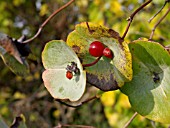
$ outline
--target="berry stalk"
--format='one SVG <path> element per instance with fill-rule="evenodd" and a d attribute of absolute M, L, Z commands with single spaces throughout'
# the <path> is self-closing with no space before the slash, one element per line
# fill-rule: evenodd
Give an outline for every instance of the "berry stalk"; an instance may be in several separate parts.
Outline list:
<path fill-rule="evenodd" d="M 99 61 L 102 56 L 98 57 L 94 62 L 87 64 L 82 64 L 83 67 L 89 67 L 94 65 Z"/>

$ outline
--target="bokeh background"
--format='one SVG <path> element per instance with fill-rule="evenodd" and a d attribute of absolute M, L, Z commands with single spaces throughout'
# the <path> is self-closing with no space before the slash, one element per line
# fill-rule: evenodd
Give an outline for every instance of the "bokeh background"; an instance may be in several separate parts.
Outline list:
<path fill-rule="evenodd" d="M 71 124 L 88 125 L 100 128 L 122 128 L 135 112 L 131 108 L 127 97 L 118 90 L 104 93 L 101 98 L 92 101 L 78 108 L 71 108 L 55 101 L 50 95 L 45 88 L 42 81 L 41 75 L 44 69 L 41 60 L 41 53 L 46 43 L 51 40 L 58 39 L 66 40 L 69 33 L 74 30 L 75 25 L 81 22 L 87 21 L 106 26 L 115 30 L 121 34 L 122 36 L 127 24 L 126 20 L 134 10 L 140 6 L 146 0 L 76 0 L 74 3 L 55 16 L 45 27 L 37 38 L 30 43 L 32 53 L 36 58 L 36 63 L 30 62 L 31 75 L 24 78 L 17 76 L 10 71 L 8 67 L 6 67 L 1 58 L 0 61 L 0 119 L 3 119 L 9 126 L 15 117 L 21 114 L 25 117 L 25 121 L 28 128 L 51 128 L 58 125 L 58 123 L 65 124 Z M 11 37 L 18 39 L 20 36 L 25 35 L 29 38 L 35 34 L 39 27 L 51 13 L 69 1 L 67 0 L 0 0 L 0 32 L 5 33 Z M 152 28 L 168 8 L 169 5 L 165 7 L 163 11 L 149 24 L 148 21 L 161 7 L 164 3 L 164 0 L 155 0 L 135 16 L 127 36 L 125 39 L 128 42 L 135 40 L 141 37 L 149 38 Z M 170 36 L 169 32 L 170 28 L 170 13 L 162 23 L 157 27 L 153 40 L 157 41 L 164 45 L 170 44 Z M 129 128 L 133 128 L 137 127 L 144 128 L 153 128 L 157 127 L 161 128 L 165 128 L 169 126 L 168 124 L 162 124 L 153 122 L 143 117 L 138 115 L 129 126 Z M 89 97 L 93 96 L 97 93 L 98 89 L 89 85 L 88 86 L 84 97 Z"/>

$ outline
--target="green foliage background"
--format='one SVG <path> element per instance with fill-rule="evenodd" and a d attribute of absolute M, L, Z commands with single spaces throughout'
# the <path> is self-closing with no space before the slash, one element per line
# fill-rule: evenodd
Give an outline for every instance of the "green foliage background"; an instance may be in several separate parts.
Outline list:
<path fill-rule="evenodd" d="M 36 128 L 40 127 L 44 128 L 55 127 L 58 123 L 67 124 L 77 124 L 94 126 L 98 128 L 121 127 L 130 119 L 134 112 L 130 107 L 127 97 L 118 91 L 110 92 L 103 95 L 102 98 L 89 103 L 77 109 L 69 108 L 59 103 L 54 101 L 44 87 L 41 77 L 41 75 L 44 69 L 42 65 L 40 56 L 45 43 L 53 39 L 61 39 L 66 40 L 68 33 L 74 29 L 75 24 L 86 21 L 88 21 L 99 24 L 104 25 L 117 31 L 122 35 L 127 24 L 126 18 L 128 18 L 133 11 L 142 4 L 146 0 L 135 1 L 137 0 L 77 0 L 76 2 L 55 16 L 45 27 L 40 35 L 33 41 L 29 44 L 33 53 L 37 58 L 38 65 L 30 62 L 30 69 L 32 74 L 28 76 L 24 79 L 14 74 L 6 67 L 0 58 L 0 115 L 9 126 L 11 124 L 14 117 L 21 114 L 25 115 L 27 127 Z M 8 35 L 17 39 L 22 35 L 25 34 L 28 38 L 33 36 L 46 18 L 55 10 L 60 7 L 69 0 L 31 0 L 33 1 L 25 0 L 0 0 L 0 31 Z M 167 10 L 168 6 L 150 23 L 148 23 L 148 19 L 154 15 L 161 7 L 164 1 L 157 0 L 155 4 L 154 2 L 141 11 L 134 19 L 129 32 L 125 40 L 128 42 L 135 40 L 141 37 L 149 38 L 151 32 L 154 25 L 165 12 Z M 170 40 L 170 36 L 169 32 L 170 28 L 170 15 L 169 14 L 156 30 L 153 39 L 165 45 L 169 44 Z M 137 118 L 133 121 L 129 127 L 154 127 L 153 122 L 137 115 Z M 95 94 L 97 89 L 89 85 L 87 90 L 85 96 L 89 97 Z M 169 126 L 155 122 L 156 127 L 163 128 Z"/>

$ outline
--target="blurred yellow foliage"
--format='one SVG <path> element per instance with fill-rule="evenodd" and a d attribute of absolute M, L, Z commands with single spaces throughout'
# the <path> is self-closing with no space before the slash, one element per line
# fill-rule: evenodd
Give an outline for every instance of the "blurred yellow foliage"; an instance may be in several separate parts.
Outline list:
<path fill-rule="evenodd" d="M 138 114 L 139 115 L 135 118 L 137 119 L 141 121 L 141 122 L 146 120 L 146 118 Z"/>
<path fill-rule="evenodd" d="M 101 99 L 101 101 L 104 106 L 104 112 L 107 119 L 111 127 L 117 127 L 119 128 L 120 124 L 122 127 L 129 119 L 125 114 L 124 112 L 129 109 L 131 108 L 129 101 L 127 96 L 122 93 L 118 90 L 114 91 L 105 92 L 102 96 Z"/>
<path fill-rule="evenodd" d="M 115 104 L 116 96 L 117 95 L 119 95 L 118 102 L 117 102 L 121 107 L 126 108 L 130 108 L 131 106 L 129 102 L 128 97 L 122 93 L 119 92 L 121 91 L 108 91 L 110 92 L 105 92 L 101 97 L 101 101 L 104 106 L 106 107 L 113 106 Z"/>
<path fill-rule="evenodd" d="M 3 99 L 9 98 L 11 95 L 9 89 L 4 89 L 4 90 L 0 92 L 0 102 L 3 101 L 5 100 Z"/>
<path fill-rule="evenodd" d="M 103 13 L 100 9 L 99 11 L 98 8 L 96 8 L 90 11 L 92 12 L 89 14 L 91 16 L 89 17 L 91 22 L 102 25 L 104 25 Z"/>
<path fill-rule="evenodd" d="M 117 1 L 119 0 L 112 0 L 110 4 L 110 11 L 113 12 L 121 17 L 123 14 L 121 7 L 121 4 Z"/>
<path fill-rule="evenodd" d="M 48 9 L 49 11 L 48 6 L 47 4 L 42 4 L 39 15 L 41 16 L 45 16 L 44 15 L 48 14 Z"/>
<path fill-rule="evenodd" d="M 32 121 L 36 121 L 37 119 L 37 115 L 33 113 L 31 113 L 29 119 Z"/>
<path fill-rule="evenodd" d="M 76 4 L 80 7 L 84 6 L 83 7 L 89 6 L 88 5 L 88 0 L 79 0 L 75 2 L 77 3 Z"/>
<path fill-rule="evenodd" d="M 14 93 L 13 98 L 16 99 L 22 99 L 26 98 L 26 95 L 17 91 L 17 92 Z"/>
<path fill-rule="evenodd" d="M 12 21 L 8 19 L 4 19 L 2 23 L 3 26 L 9 26 L 12 22 Z"/>
<path fill-rule="evenodd" d="M 9 109 L 5 106 L 2 106 L 4 107 L 1 107 L 0 112 L 1 115 L 7 115 L 5 114 L 9 113 Z"/>
<path fill-rule="evenodd" d="M 119 101 L 118 101 L 121 107 L 126 108 L 130 108 L 131 106 L 129 102 L 128 98 L 125 94 L 121 93 L 119 97 Z"/>
<path fill-rule="evenodd" d="M 16 76 L 15 78 L 17 82 L 23 81 L 21 80 L 24 79 L 20 76 Z"/>
<path fill-rule="evenodd" d="M 13 0 L 13 4 L 16 6 L 20 6 L 21 4 L 25 2 L 25 0 Z"/>
<path fill-rule="evenodd" d="M 36 79 L 39 79 L 40 77 L 39 71 L 38 73 L 37 71 L 34 75 L 35 80 Z"/>
<path fill-rule="evenodd" d="M 94 0 L 94 4 L 98 6 L 103 5 L 104 4 L 103 0 Z"/>
<path fill-rule="evenodd" d="M 120 22 L 116 22 L 113 24 L 112 29 L 113 29 L 119 33 L 120 35 L 121 36 L 122 36 L 126 28 L 126 26 L 128 23 L 126 20 L 125 22 L 121 22 L 121 25 Z M 131 30 L 131 29 L 130 28 L 130 30 Z"/>
<path fill-rule="evenodd" d="M 53 113 L 54 118 L 55 117 L 59 117 L 60 115 L 60 111 L 59 110 L 55 110 Z"/>
<path fill-rule="evenodd" d="M 101 97 L 101 101 L 104 106 L 113 106 L 115 102 L 115 92 L 113 91 L 108 91 L 110 92 L 105 92 Z"/>
<path fill-rule="evenodd" d="M 32 81 L 34 78 L 34 76 L 30 75 L 28 75 L 25 79 L 27 82 Z"/>
<path fill-rule="evenodd" d="M 113 126 L 117 125 L 117 124 L 119 117 L 119 113 L 111 113 L 113 114 L 108 114 L 107 119 L 108 117 L 108 121 L 111 126 Z"/>
<path fill-rule="evenodd" d="M 23 122 L 26 122 L 26 119 L 24 115 L 22 114 L 20 114 L 20 118 L 21 117 Z"/>

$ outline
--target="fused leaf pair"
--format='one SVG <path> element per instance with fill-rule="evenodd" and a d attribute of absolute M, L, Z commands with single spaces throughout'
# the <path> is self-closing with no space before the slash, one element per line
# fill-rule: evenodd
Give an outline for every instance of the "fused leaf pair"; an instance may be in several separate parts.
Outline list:
<path fill-rule="evenodd" d="M 124 85 L 124 82 L 129 81 L 132 79 L 132 71 L 131 54 L 130 54 L 128 46 L 126 42 L 122 41 L 118 33 L 111 29 L 98 25 L 90 23 L 83 23 L 76 25 L 75 30 L 68 35 L 67 41 L 66 43 L 71 47 L 72 47 L 82 61 L 83 64 L 87 64 L 95 61 L 97 57 L 93 57 L 89 52 L 89 48 L 92 42 L 97 41 L 101 42 L 113 52 L 114 56 L 114 58 L 108 58 L 104 56 L 94 65 L 90 67 L 86 67 L 85 69 L 87 73 L 87 81 L 98 88 L 104 91 L 114 90 L 119 88 Z"/>
<path fill-rule="evenodd" d="M 42 54 L 42 58 L 43 64 L 46 70 L 43 72 L 43 76 L 44 84 L 45 85 L 47 89 L 54 98 L 64 99 L 68 99 L 72 101 L 76 101 L 76 100 L 80 99 L 80 98 L 84 92 L 86 83 L 86 74 L 84 70 L 83 72 L 83 68 L 77 56 L 73 50 L 68 46 L 67 46 L 65 42 L 60 40 L 52 41 L 50 42 L 46 45 Z M 68 72 L 67 68 L 72 62 L 76 63 L 78 70 L 79 68 L 79 72 L 78 74 L 74 74 L 72 78 L 70 79 L 66 76 L 67 70 Z"/>

